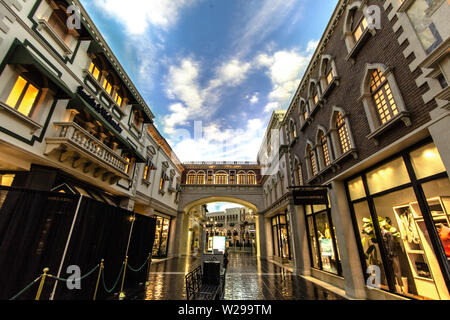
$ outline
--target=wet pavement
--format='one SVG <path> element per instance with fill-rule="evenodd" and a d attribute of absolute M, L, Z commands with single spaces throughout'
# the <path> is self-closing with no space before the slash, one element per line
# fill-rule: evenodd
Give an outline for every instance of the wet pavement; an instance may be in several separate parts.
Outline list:
<path fill-rule="evenodd" d="M 342 297 L 301 277 L 295 275 L 274 263 L 265 260 L 261 260 L 249 254 L 241 253 L 230 253 L 226 277 L 224 300 L 342 300 Z M 186 296 L 184 278 L 186 274 L 200 265 L 200 258 L 192 257 L 176 258 L 152 264 L 150 269 L 149 284 L 144 294 L 135 294 L 133 299 L 158 300 L 186 300 Z"/>

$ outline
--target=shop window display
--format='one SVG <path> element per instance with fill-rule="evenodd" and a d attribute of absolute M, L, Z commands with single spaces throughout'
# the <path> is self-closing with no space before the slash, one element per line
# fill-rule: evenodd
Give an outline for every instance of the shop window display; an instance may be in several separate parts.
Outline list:
<path fill-rule="evenodd" d="M 286 214 L 282 214 L 276 216 L 272 218 L 272 235 L 273 241 L 274 255 L 284 260 L 291 260 L 292 258 L 291 254 L 290 231 L 288 225 L 288 219 Z"/>
<path fill-rule="evenodd" d="M 347 183 L 348 198 L 352 203 L 353 213 L 361 243 L 366 268 L 371 265 L 378 265 L 382 271 L 380 288 L 409 297 L 420 299 L 450 299 L 445 271 L 440 270 L 442 263 L 448 263 L 450 250 L 449 245 L 450 226 L 449 222 L 450 194 L 450 183 L 438 152 L 434 144 L 428 143 L 408 153 L 403 152 L 401 156 L 378 167 L 359 177 L 350 179 Z M 441 243 L 446 256 L 443 256 L 433 243 Z M 426 198 L 420 205 L 416 195 L 423 192 Z M 429 230 L 426 221 L 432 220 L 436 231 Z M 432 241 L 437 233 L 440 242 Z M 365 196 L 363 190 L 369 190 L 371 195 Z M 377 219 L 378 223 L 374 224 L 372 218 Z M 420 182 L 425 178 L 425 182 Z"/>
<path fill-rule="evenodd" d="M 153 257 L 163 257 L 167 256 L 168 241 L 169 237 L 170 225 L 170 219 L 168 219 L 161 217 L 157 217 L 155 237 L 152 253 Z"/>
<path fill-rule="evenodd" d="M 339 252 L 335 236 L 335 230 L 332 223 L 330 210 L 329 210 L 327 205 L 315 205 L 311 206 L 307 205 L 305 208 L 310 244 L 310 248 L 312 259 L 312 264 L 315 268 L 332 273 L 340 275 L 341 272 Z"/>

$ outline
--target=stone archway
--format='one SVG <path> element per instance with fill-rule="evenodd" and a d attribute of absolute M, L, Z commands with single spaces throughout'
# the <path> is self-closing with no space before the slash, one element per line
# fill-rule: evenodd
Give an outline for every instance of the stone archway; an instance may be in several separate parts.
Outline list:
<path fill-rule="evenodd" d="M 182 198 L 179 205 L 180 211 L 178 212 L 176 230 L 178 242 L 178 256 L 188 255 L 190 251 L 188 248 L 188 242 L 190 241 L 189 222 L 189 214 L 192 209 L 213 202 L 229 202 L 238 204 L 246 207 L 252 210 L 256 216 L 256 245 L 258 257 L 265 257 L 266 253 L 265 236 L 263 219 L 262 215 L 257 214 L 263 209 L 262 194 L 245 195 L 212 195 L 208 196 L 194 195 L 191 194 L 188 201 Z"/>

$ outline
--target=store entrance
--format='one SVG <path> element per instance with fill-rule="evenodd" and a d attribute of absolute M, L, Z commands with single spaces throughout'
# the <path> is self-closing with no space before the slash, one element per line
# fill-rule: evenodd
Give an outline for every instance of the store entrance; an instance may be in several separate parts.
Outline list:
<path fill-rule="evenodd" d="M 153 257 L 158 258 L 162 258 L 167 257 L 168 245 L 168 241 L 170 233 L 170 225 L 171 219 L 166 218 L 158 216 L 157 219 L 156 224 L 155 237 L 154 244 L 152 252 Z"/>

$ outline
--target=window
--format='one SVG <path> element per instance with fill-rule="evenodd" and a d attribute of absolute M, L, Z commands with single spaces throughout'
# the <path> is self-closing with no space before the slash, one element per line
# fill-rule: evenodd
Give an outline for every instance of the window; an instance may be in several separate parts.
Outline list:
<path fill-rule="evenodd" d="M 37 101 L 40 94 L 40 90 L 23 77 L 19 76 L 15 84 L 6 101 L 6 104 L 28 117 L 31 117 L 32 113 Z"/>
<path fill-rule="evenodd" d="M 246 174 L 241 172 L 239 174 L 238 172 L 237 179 L 237 184 L 245 184 L 245 180 L 246 176 L 245 178 Z"/>
<path fill-rule="evenodd" d="M 362 35 L 367 28 L 368 24 L 365 16 L 364 15 L 362 19 L 353 32 L 353 36 L 356 43 L 359 39 L 360 39 Z"/>
<path fill-rule="evenodd" d="M 414 0 L 407 10 L 407 14 L 411 22 L 426 53 L 428 54 L 432 51 L 441 43 L 442 43 L 442 39 L 433 21 L 433 16 L 437 10 L 436 10 L 445 0 Z"/>
<path fill-rule="evenodd" d="M 318 169 L 315 154 L 313 148 L 310 146 L 312 145 L 308 145 L 307 149 L 309 161 L 311 166 L 311 170 L 312 176 L 314 176 L 318 174 Z"/>
<path fill-rule="evenodd" d="M 440 265 L 447 263 L 450 255 L 447 238 L 450 228 L 449 211 L 450 201 L 448 195 L 450 183 L 444 167 L 440 165 L 441 158 L 432 142 L 413 149 L 401 152 L 399 158 L 378 165 L 347 181 L 347 190 L 354 214 L 352 218 L 357 229 L 355 233 L 360 237 L 362 252 L 363 271 L 370 265 L 378 266 L 381 271 L 381 288 L 405 296 L 420 299 L 450 299 L 449 292 L 445 284 L 445 275 L 441 270 Z M 417 176 L 417 166 L 426 166 L 427 158 L 432 169 Z M 435 250 L 441 243 L 444 250 Z M 423 194 L 424 198 L 416 198 L 416 194 Z M 366 195 L 363 189 L 371 193 Z M 426 219 L 431 224 L 425 224 Z"/>
<path fill-rule="evenodd" d="M 125 168 L 125 172 L 128 176 L 129 175 L 131 174 L 134 162 L 134 159 L 127 156 L 124 157 L 124 158 L 127 162 L 127 164 Z"/>
<path fill-rule="evenodd" d="M 147 164 L 144 169 L 143 178 L 145 181 L 149 181 L 150 179 L 150 173 L 151 171 L 150 166 L 151 165 Z"/>
<path fill-rule="evenodd" d="M 228 182 L 228 175 L 226 173 L 222 173 L 222 172 L 220 173 L 216 173 L 215 182 L 215 184 L 227 184 Z"/>
<path fill-rule="evenodd" d="M 296 162 L 296 169 L 297 173 L 298 185 L 301 186 L 303 185 L 303 175 L 301 165 L 299 162 Z"/>
<path fill-rule="evenodd" d="M 195 173 L 189 173 L 187 176 L 187 184 L 195 184 L 195 180 L 196 178 Z"/>
<path fill-rule="evenodd" d="M 348 129 L 344 117 L 343 119 L 342 113 L 338 112 L 337 111 L 336 118 L 336 128 L 338 135 L 339 142 L 341 149 L 341 153 L 344 154 L 349 151 L 352 147 L 350 140 Z"/>
<path fill-rule="evenodd" d="M 296 128 L 295 124 L 293 120 L 291 120 L 290 124 L 290 128 L 289 133 L 290 131 L 290 140 L 291 142 L 295 140 L 296 137 L 297 139 L 297 135 Z"/>
<path fill-rule="evenodd" d="M 89 71 L 96 80 L 99 80 L 100 74 L 100 69 L 93 63 L 95 62 L 91 62 L 91 64 L 89 68 Z"/>
<path fill-rule="evenodd" d="M 208 172 L 208 184 L 213 184 L 214 182 L 214 177 L 212 172 Z"/>
<path fill-rule="evenodd" d="M 333 70 L 331 69 L 328 73 L 326 77 L 327 82 L 328 86 L 332 81 L 335 76 Z"/>
<path fill-rule="evenodd" d="M 248 184 L 256 184 L 256 177 L 255 173 L 249 173 L 248 176 Z"/>
<path fill-rule="evenodd" d="M 12 186 L 15 176 L 15 174 L 0 174 L 0 184 L 1 186 L 5 186 L 9 187 Z"/>
<path fill-rule="evenodd" d="M 116 104 L 120 107 L 122 107 L 123 98 L 116 92 L 115 95 L 114 100 Z"/>
<path fill-rule="evenodd" d="M 141 130 L 143 123 L 144 120 L 142 116 L 140 111 L 136 110 L 134 110 L 133 113 L 133 125 L 134 125 L 136 129 Z"/>
<path fill-rule="evenodd" d="M 165 174 L 166 173 L 162 172 L 160 180 L 159 189 L 160 192 L 164 192 L 165 183 L 166 181 Z"/>
<path fill-rule="evenodd" d="M 382 125 L 389 121 L 394 117 L 399 114 L 399 112 L 389 84 L 382 72 L 378 69 L 375 69 L 372 74 L 370 84 L 370 91 L 378 113 L 379 119 Z"/>
<path fill-rule="evenodd" d="M 327 142 L 327 138 L 324 132 L 323 131 L 321 132 L 320 143 L 321 149 L 325 166 L 329 166 L 331 164 L 329 152 Z"/>
<path fill-rule="evenodd" d="M 341 268 L 339 252 L 335 235 L 335 229 L 332 222 L 331 216 L 331 212 L 327 205 L 309 205 L 304 207 L 308 224 L 307 227 L 310 248 L 312 255 L 312 264 L 315 268 L 339 275 L 342 273 Z"/>
<path fill-rule="evenodd" d="M 205 173 L 203 172 L 201 172 L 197 174 L 197 184 L 205 184 Z"/>
<path fill-rule="evenodd" d="M 61 39 L 65 41 L 68 33 L 68 30 L 66 22 L 67 20 L 67 16 L 64 10 L 60 9 L 55 9 L 52 13 L 48 20 L 48 23 L 55 32 Z"/>
<path fill-rule="evenodd" d="M 282 214 L 276 216 L 272 218 L 272 230 L 273 248 L 274 256 L 276 256 L 283 259 L 290 260 L 292 259 L 291 250 L 290 229 L 288 215 L 286 214 Z"/>
<path fill-rule="evenodd" d="M 109 95 L 110 93 L 111 95 L 112 90 L 112 86 L 110 82 L 106 79 L 104 79 L 103 86 L 103 87 Z"/>
<path fill-rule="evenodd" d="M 300 122 L 302 127 L 306 122 L 308 118 L 308 111 L 306 102 L 303 99 L 300 103 Z"/>

